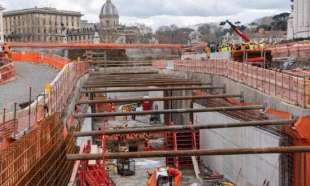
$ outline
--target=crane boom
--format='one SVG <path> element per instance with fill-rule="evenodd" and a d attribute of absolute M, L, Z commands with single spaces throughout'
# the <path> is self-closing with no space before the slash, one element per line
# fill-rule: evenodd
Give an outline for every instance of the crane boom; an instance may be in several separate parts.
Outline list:
<path fill-rule="evenodd" d="M 226 23 L 230 25 L 233 30 L 241 37 L 244 42 L 250 42 L 250 40 L 249 36 L 241 31 L 238 27 L 228 20 L 224 21 L 226 22 L 221 23 L 221 25 L 227 24 Z"/>

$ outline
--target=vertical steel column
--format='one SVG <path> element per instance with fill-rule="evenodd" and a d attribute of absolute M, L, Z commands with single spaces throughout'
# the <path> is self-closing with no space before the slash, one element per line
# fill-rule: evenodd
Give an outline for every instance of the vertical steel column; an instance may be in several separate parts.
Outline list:
<path fill-rule="evenodd" d="M 95 130 L 94 123 L 94 118 L 91 118 L 91 130 L 94 131 Z M 91 105 L 91 113 L 96 113 L 96 105 Z M 89 95 L 89 99 L 92 100 L 94 100 L 95 94 L 94 93 L 90 93 Z M 93 136 L 92 139 L 92 144 L 95 144 L 96 137 Z"/>
<path fill-rule="evenodd" d="M 3 108 L 3 119 L 2 117 L 3 121 L 3 124 L 5 124 L 5 118 L 6 112 L 6 108 Z"/>
<path fill-rule="evenodd" d="M 28 115 L 29 113 L 28 122 L 28 129 L 30 129 L 31 125 L 31 108 L 32 94 L 32 87 L 29 87 L 29 108 Z"/>
<path fill-rule="evenodd" d="M 17 123 L 18 125 L 17 116 L 17 104 L 15 101 L 14 106 L 14 117 L 13 115 L 14 121 L 14 127 L 13 138 L 15 139 L 16 138 L 16 134 L 18 129 Z"/>

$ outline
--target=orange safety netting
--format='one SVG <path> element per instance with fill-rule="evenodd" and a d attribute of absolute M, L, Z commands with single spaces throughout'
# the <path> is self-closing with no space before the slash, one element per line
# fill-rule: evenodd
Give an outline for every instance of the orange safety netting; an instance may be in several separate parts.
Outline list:
<path fill-rule="evenodd" d="M 304 77 L 300 77 L 289 74 L 261 68 L 246 64 L 224 60 L 208 60 L 204 61 L 188 60 L 184 61 L 178 60 L 166 61 L 163 60 L 159 61 L 154 61 L 152 66 L 161 69 L 168 69 L 176 71 L 189 72 L 200 73 L 224 76 L 225 77 L 246 85 L 252 88 L 254 88 L 266 94 L 279 98 L 283 101 L 287 103 L 299 106 L 306 107 L 310 107 L 310 98 L 309 100 L 310 85 L 309 87 L 310 82 L 308 78 Z"/>
<path fill-rule="evenodd" d="M 289 57 L 308 58 L 310 57 L 309 52 L 310 54 L 310 44 L 306 43 L 292 43 L 294 44 L 289 44 L 283 45 L 273 46 L 269 48 L 272 52 L 272 54 L 274 58 Z"/>
<path fill-rule="evenodd" d="M 58 69 L 60 69 L 64 68 L 65 65 L 70 63 L 71 62 L 69 59 L 62 57 L 54 55 L 47 54 L 43 54 L 38 52 L 12 52 L 12 60 L 16 62 L 30 62 L 40 64 L 46 64 Z"/>

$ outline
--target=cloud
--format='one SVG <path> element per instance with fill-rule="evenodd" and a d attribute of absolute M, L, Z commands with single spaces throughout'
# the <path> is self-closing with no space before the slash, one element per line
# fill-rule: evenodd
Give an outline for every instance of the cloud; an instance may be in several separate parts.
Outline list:
<path fill-rule="evenodd" d="M 124 24 L 133 24 L 133 22 L 145 23 L 155 28 L 159 27 L 160 25 L 173 24 L 184 26 L 208 22 L 216 22 L 227 18 L 244 22 L 250 22 L 257 18 L 285 11 L 289 11 L 290 5 L 290 0 L 207 0 L 112 0 L 117 7 L 121 16 L 121 22 Z M 102 5 L 105 1 L 101 0 L 21 0 L 0 0 L 0 3 L 9 10 L 27 8 L 36 6 L 41 7 L 48 6 L 55 7 L 59 9 L 81 11 L 84 15 L 83 19 L 86 19 L 93 22 L 97 22 L 99 20 L 98 16 Z"/>
<path fill-rule="evenodd" d="M 126 24 L 133 25 L 136 23 L 142 23 L 147 25 L 155 29 L 163 25 L 170 25 L 175 24 L 180 27 L 183 27 L 196 25 L 204 23 L 217 23 L 228 19 L 234 21 L 232 22 L 238 21 L 242 21 L 242 23 L 249 23 L 256 19 L 266 16 L 269 16 L 277 14 L 282 12 L 283 11 L 275 10 L 259 10 L 253 9 L 255 10 L 247 10 L 233 15 L 225 16 L 210 16 L 206 17 L 200 16 L 178 16 L 162 15 L 149 17 L 145 18 L 133 17 L 129 17 L 125 16 L 121 17 L 121 22 Z M 249 15 L 254 15 L 252 16 L 247 16 Z"/>

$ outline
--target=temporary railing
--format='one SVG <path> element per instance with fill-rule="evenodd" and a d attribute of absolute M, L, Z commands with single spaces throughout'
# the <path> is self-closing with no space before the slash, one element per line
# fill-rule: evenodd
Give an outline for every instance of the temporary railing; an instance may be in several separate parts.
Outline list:
<path fill-rule="evenodd" d="M 80 77 L 88 71 L 89 63 L 85 62 L 72 62 L 64 65 L 64 67 L 59 73 L 52 83 L 42 88 L 42 94 L 38 96 L 31 99 L 31 105 L 26 108 L 21 110 L 8 113 L 5 109 L 0 114 L 0 138 L 10 136 L 16 136 L 24 134 L 28 130 L 35 124 L 40 121 L 47 116 L 53 114 L 57 112 L 62 112 L 67 104 L 68 100 L 78 78 Z M 53 57 L 50 56 L 40 55 L 40 59 L 47 61 Z M 0 150 L 4 145 L 5 141 L 0 142 Z M 27 54 L 25 59 L 20 59 L 24 61 L 31 60 L 31 58 L 27 58 Z M 49 62 L 52 66 L 53 61 L 55 61 L 59 58 L 55 58 Z M 8 124 L 14 122 L 14 127 Z M 36 56 L 31 54 L 30 56 Z M 14 131 L 12 134 L 12 130 Z"/>
<path fill-rule="evenodd" d="M 10 63 L 6 65 L 0 67 L 0 85 L 5 83 L 9 81 L 15 77 L 16 73 L 15 67 L 14 63 Z"/>
<path fill-rule="evenodd" d="M 177 71 L 190 72 L 194 72 L 210 74 L 219 75 L 223 76 L 261 91 L 266 94 L 280 98 L 284 102 L 306 108 L 310 108 L 309 89 L 309 82 L 308 77 L 304 76 L 298 76 L 261 68 L 246 64 L 236 62 L 232 62 L 224 60 L 195 61 L 162 61 L 154 61 L 152 66 L 162 69 L 168 69 Z"/>

